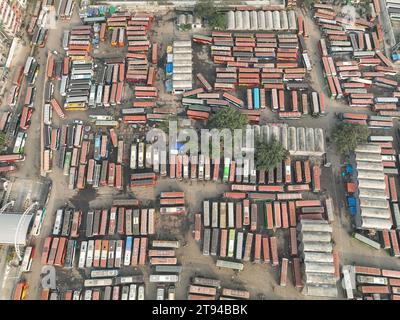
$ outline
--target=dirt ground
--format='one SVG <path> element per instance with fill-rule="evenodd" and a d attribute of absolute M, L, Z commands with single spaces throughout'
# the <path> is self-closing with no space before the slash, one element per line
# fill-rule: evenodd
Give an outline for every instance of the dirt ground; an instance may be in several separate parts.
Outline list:
<path fill-rule="evenodd" d="M 243 288 L 250 291 L 252 299 L 262 298 L 269 299 L 313 299 L 303 295 L 288 281 L 287 287 L 278 286 L 279 268 L 267 265 L 246 263 L 243 271 L 239 273 L 220 269 L 215 266 L 214 258 L 202 255 L 200 246 L 193 240 L 193 214 L 201 211 L 201 204 L 204 199 L 216 199 L 228 189 L 227 185 L 208 182 L 180 182 L 168 179 L 159 179 L 155 188 L 139 189 L 133 193 L 128 190 L 124 192 L 117 192 L 109 188 L 102 188 L 96 192 L 92 190 L 79 192 L 68 190 L 67 179 L 58 167 L 54 166 L 53 171 L 47 176 L 52 182 L 52 189 L 47 206 L 47 214 L 43 225 L 41 238 L 32 240 L 37 249 L 31 272 L 25 276 L 29 284 L 28 299 L 39 299 L 41 290 L 40 281 L 41 264 L 40 259 L 44 239 L 51 231 L 56 209 L 67 204 L 72 205 L 85 211 L 89 208 L 109 208 L 114 198 L 135 197 L 148 206 L 156 204 L 156 200 L 161 191 L 184 191 L 186 201 L 190 214 L 182 218 L 171 217 L 158 220 L 158 237 L 164 239 L 179 239 L 183 246 L 177 250 L 178 262 L 184 266 L 181 279 L 177 286 L 177 299 L 186 299 L 190 278 L 196 275 L 208 276 L 222 280 L 222 285 L 231 288 Z M 335 199 L 336 215 L 333 238 L 340 257 L 341 264 L 354 263 L 383 267 L 400 269 L 400 260 L 390 257 L 384 250 L 377 251 L 366 247 L 350 237 L 351 222 L 346 211 L 344 190 L 340 175 L 340 160 L 333 146 L 328 143 L 328 157 L 333 166 L 324 168 L 322 174 L 322 188 Z M 39 154 L 41 110 L 44 98 L 39 94 L 34 105 L 38 112 L 34 112 L 26 146 L 26 160 L 20 167 L 15 177 L 38 177 L 40 164 Z M 305 20 L 310 36 L 306 41 L 313 67 L 310 77 L 313 89 L 320 92 L 328 93 L 323 78 L 317 43 L 320 38 L 320 31 L 307 13 Z M 47 50 L 56 50 L 62 53 L 61 43 L 62 31 L 80 23 L 76 11 L 72 20 L 68 22 L 59 21 L 56 29 L 50 31 L 46 47 L 37 51 L 37 58 L 42 66 L 36 82 L 37 92 L 43 92 L 45 67 Z M 190 32 L 180 32 L 174 27 L 173 14 L 170 12 L 157 20 L 153 27 L 152 39 L 160 44 L 160 52 L 164 52 L 174 39 L 189 39 Z M 350 111 L 349 107 L 341 101 L 331 100 L 326 97 L 328 114 L 324 117 L 318 118 L 304 117 L 300 120 L 284 121 L 291 125 L 323 128 L 328 134 L 336 122 L 335 112 Z M 208 47 L 194 44 L 194 66 L 193 75 L 201 71 L 211 82 L 215 77 L 215 68 L 209 60 Z M 69 271 L 57 269 L 59 290 L 81 288 L 83 272 L 75 270 Z M 165 77 L 163 69 L 165 58 L 163 53 L 159 64 L 157 86 L 159 90 L 160 100 L 179 111 L 178 97 L 165 92 L 163 81 Z M 89 114 L 107 114 L 113 110 L 91 109 L 86 112 L 67 112 L 67 122 L 76 119 L 86 120 Z M 278 230 L 280 257 L 288 255 L 288 231 Z M 122 126 L 120 132 L 128 142 L 141 135 L 134 128 Z M 103 57 L 115 56 L 115 51 L 107 44 L 101 44 L 96 56 Z M 277 115 L 269 110 L 264 110 L 261 123 L 278 122 Z M 151 271 L 149 266 L 145 268 L 125 268 L 123 274 L 142 273 L 147 276 Z M 146 299 L 154 299 L 156 295 L 156 288 L 155 284 L 146 283 Z M 131 90 L 125 85 L 125 102 L 122 107 L 131 103 Z M 57 116 L 54 116 L 54 125 L 60 126 Z M 240 90 L 237 97 L 244 98 L 244 91 Z M 207 32 L 205 29 L 196 32 Z M 341 290 L 339 298 L 343 297 Z M 117 55 L 123 54 L 122 50 Z"/>

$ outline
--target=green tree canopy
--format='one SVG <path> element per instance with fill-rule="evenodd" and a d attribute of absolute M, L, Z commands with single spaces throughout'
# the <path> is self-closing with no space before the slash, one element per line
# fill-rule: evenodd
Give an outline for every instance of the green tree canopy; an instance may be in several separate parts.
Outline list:
<path fill-rule="evenodd" d="M 315 1 L 313 0 L 304 0 L 304 6 L 309 9 L 311 9 Z"/>
<path fill-rule="evenodd" d="M 6 146 L 6 134 L 1 132 L 0 133 L 0 150 L 4 149 Z"/>
<path fill-rule="evenodd" d="M 242 129 L 248 124 L 248 120 L 246 116 L 236 109 L 231 107 L 223 107 L 218 110 L 215 115 L 212 116 L 208 123 L 208 127 L 211 129 L 215 128 L 221 130 L 226 128 L 231 130 L 238 129 Z"/>
<path fill-rule="evenodd" d="M 260 140 L 256 141 L 255 156 L 255 162 L 257 170 L 263 170 L 267 171 L 276 168 L 278 164 L 285 160 L 289 154 L 287 150 L 283 148 L 282 144 L 274 138 L 268 142 Z"/>
<path fill-rule="evenodd" d="M 204 19 L 208 20 L 209 24 L 212 29 L 222 29 L 220 30 L 226 29 L 227 25 L 226 19 L 224 14 L 220 12 L 217 11 L 212 0 L 201 0 L 195 5 L 194 9 L 194 13 L 195 15 Z"/>
<path fill-rule="evenodd" d="M 227 27 L 227 23 L 226 18 L 224 14 L 220 12 L 216 12 L 209 20 L 209 24 L 212 29 L 225 30 Z"/>
<path fill-rule="evenodd" d="M 196 16 L 207 19 L 215 13 L 215 11 L 216 11 L 212 0 L 202 0 L 197 2 L 194 8 L 194 12 Z"/>
<path fill-rule="evenodd" d="M 169 115 L 167 119 L 164 121 L 162 121 L 157 124 L 157 128 L 162 130 L 163 131 L 167 134 L 169 133 L 169 122 L 172 121 L 178 121 L 178 119 L 177 115 Z"/>
<path fill-rule="evenodd" d="M 333 129 L 332 133 L 332 137 L 333 141 L 336 145 L 338 152 L 342 154 L 348 154 L 353 151 L 354 151 L 358 144 L 366 143 L 370 134 L 370 131 L 368 127 L 364 125 L 347 123 L 340 123 Z"/>

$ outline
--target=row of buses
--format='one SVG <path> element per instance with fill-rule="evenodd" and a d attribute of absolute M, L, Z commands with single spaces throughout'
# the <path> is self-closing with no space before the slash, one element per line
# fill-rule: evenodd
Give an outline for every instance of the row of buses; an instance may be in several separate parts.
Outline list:
<path fill-rule="evenodd" d="M 41 300 L 107 300 L 144 300 L 145 296 L 145 288 L 143 284 L 128 284 L 130 285 L 118 286 L 120 285 L 109 286 L 105 286 L 102 288 L 88 288 L 82 291 L 78 290 L 68 290 L 63 293 L 62 296 L 57 292 L 52 292 L 48 289 L 43 289 L 41 296 Z"/>

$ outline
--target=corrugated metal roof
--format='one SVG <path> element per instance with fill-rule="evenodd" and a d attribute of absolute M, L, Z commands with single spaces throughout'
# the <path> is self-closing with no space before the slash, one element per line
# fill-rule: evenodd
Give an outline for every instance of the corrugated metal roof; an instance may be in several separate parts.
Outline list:
<path fill-rule="evenodd" d="M 17 231 L 18 224 L 23 214 L 9 214 L 5 213 L 0 215 L 0 244 L 14 244 L 16 231 Z M 27 215 L 22 221 L 17 234 L 16 239 L 16 243 L 20 245 L 26 245 L 26 238 L 29 226 L 33 215 Z"/>

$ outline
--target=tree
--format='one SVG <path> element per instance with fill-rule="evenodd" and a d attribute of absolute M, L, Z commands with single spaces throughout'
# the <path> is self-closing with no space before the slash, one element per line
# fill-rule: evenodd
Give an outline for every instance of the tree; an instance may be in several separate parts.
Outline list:
<path fill-rule="evenodd" d="M 215 12 L 216 11 L 212 0 L 202 0 L 198 2 L 197 3 L 194 8 L 194 13 L 195 15 L 205 19 L 207 19 L 212 16 Z"/>
<path fill-rule="evenodd" d="M 215 115 L 213 115 L 209 121 L 208 126 L 211 129 L 215 128 L 221 130 L 226 128 L 231 130 L 238 129 L 242 129 L 248 124 L 248 120 L 246 116 L 236 109 L 229 107 L 223 107 L 218 110 Z"/>
<path fill-rule="evenodd" d="M 162 130 L 163 131 L 167 134 L 169 133 L 169 122 L 172 121 L 177 121 L 178 119 L 177 115 L 169 115 L 167 119 L 164 121 L 158 123 L 157 128 Z"/>
<path fill-rule="evenodd" d="M 194 14 L 197 16 L 207 20 L 209 24 L 212 29 L 219 29 L 221 30 L 226 29 L 227 25 L 226 19 L 224 14 L 220 12 L 218 12 L 214 5 L 212 0 L 201 0 L 195 5 L 194 10 Z"/>
<path fill-rule="evenodd" d="M 364 125 L 348 123 L 340 123 L 333 129 L 332 134 L 332 138 L 334 142 L 339 153 L 343 154 L 348 154 L 354 151 L 357 145 L 367 142 L 370 131 L 368 127 Z"/>
<path fill-rule="evenodd" d="M 181 23 L 180 28 L 182 31 L 187 31 L 192 29 L 192 25 L 190 24 L 182 24 Z"/>
<path fill-rule="evenodd" d="M 6 134 L 4 133 L 0 133 L 0 150 L 4 149 L 6 146 Z"/>
<path fill-rule="evenodd" d="M 311 9 L 311 8 L 315 1 L 313 0 L 304 0 L 304 5 L 307 9 Z"/>
<path fill-rule="evenodd" d="M 283 148 L 282 144 L 274 138 L 268 142 L 260 140 L 256 141 L 255 156 L 255 162 L 257 170 L 263 170 L 268 171 L 277 167 L 277 165 L 286 159 L 289 154 L 287 150 Z"/>
<path fill-rule="evenodd" d="M 215 12 L 215 13 L 209 20 L 209 24 L 212 29 L 225 30 L 227 27 L 227 23 L 226 18 L 224 14 L 220 12 Z"/>

